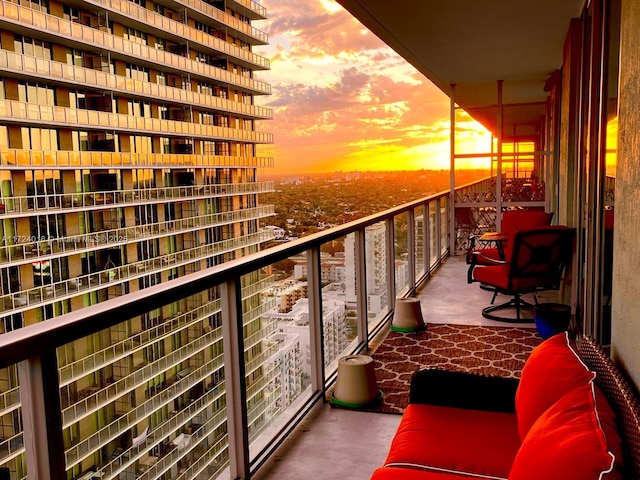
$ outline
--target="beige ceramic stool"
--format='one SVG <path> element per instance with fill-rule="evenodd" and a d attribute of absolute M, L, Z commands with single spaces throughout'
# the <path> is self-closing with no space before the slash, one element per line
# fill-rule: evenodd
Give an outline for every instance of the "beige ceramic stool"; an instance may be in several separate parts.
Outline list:
<path fill-rule="evenodd" d="M 373 359 L 369 356 L 365 355 L 350 355 L 339 359 L 336 384 L 331 401 L 334 405 L 343 407 L 354 408 L 362 408 L 376 403 L 382 398 L 382 394 L 378 389 L 374 369 Z"/>
<path fill-rule="evenodd" d="M 391 328 L 391 330 L 398 332 L 413 332 L 423 330 L 426 326 L 423 318 L 419 299 L 413 298 L 407 298 L 403 299 L 397 299 L 396 302 Z"/>

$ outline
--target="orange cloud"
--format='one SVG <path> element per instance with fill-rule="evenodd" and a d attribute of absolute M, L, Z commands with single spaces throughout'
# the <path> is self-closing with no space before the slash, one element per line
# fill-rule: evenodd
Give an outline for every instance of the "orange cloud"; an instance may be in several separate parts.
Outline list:
<path fill-rule="evenodd" d="M 274 109 L 274 120 L 258 123 L 258 129 L 274 133 L 275 145 L 258 147 L 260 154 L 274 156 L 277 171 L 302 173 L 343 170 L 399 170 L 449 167 L 449 99 L 430 82 L 338 5 L 328 0 L 272 0 L 266 3 L 270 19 L 265 26 L 255 25 L 270 34 L 270 46 L 256 49 L 258 53 L 271 59 L 271 70 L 257 74 L 260 79 L 271 83 L 273 94 L 269 97 L 258 98 L 256 102 Z"/>

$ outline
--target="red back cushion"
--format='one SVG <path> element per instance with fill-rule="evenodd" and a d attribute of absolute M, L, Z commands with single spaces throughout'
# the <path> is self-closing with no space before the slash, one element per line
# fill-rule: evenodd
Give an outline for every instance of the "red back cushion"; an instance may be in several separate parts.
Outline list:
<path fill-rule="evenodd" d="M 575 344 L 569 338 L 568 332 L 562 332 L 546 340 L 534 349 L 523 368 L 515 400 L 519 434 L 523 441 L 531 427 L 544 412 L 568 392 L 580 386 L 588 384 L 595 376 L 580 359 Z"/>
<path fill-rule="evenodd" d="M 508 210 L 503 212 L 502 217 L 502 224 L 501 231 L 505 233 L 510 233 L 515 231 L 526 230 L 550 225 L 553 214 L 542 211 L 534 210 Z"/>
<path fill-rule="evenodd" d="M 592 382 L 576 388 L 565 395 L 539 417 L 527 434 L 517 454 L 509 476 L 509 480 L 621 480 L 621 440 L 615 428 L 615 417 L 604 397 Z"/>

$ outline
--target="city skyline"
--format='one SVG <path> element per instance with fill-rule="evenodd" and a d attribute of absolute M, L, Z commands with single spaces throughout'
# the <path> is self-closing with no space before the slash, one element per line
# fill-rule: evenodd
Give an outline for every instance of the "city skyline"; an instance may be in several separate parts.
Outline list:
<path fill-rule="evenodd" d="M 333 0 L 309 1 L 265 0 L 264 4 L 270 13 L 269 19 L 256 23 L 257 27 L 269 34 L 269 45 L 256 48 L 256 52 L 271 59 L 271 69 L 256 75 L 272 85 L 272 96 L 258 99 L 259 104 L 273 108 L 273 120 L 258 123 L 259 130 L 274 133 L 274 145 L 261 146 L 266 155 L 275 157 L 275 166 L 264 173 L 313 173 L 339 171 L 356 171 L 442 169 L 450 168 L 450 102 L 448 97 Z M 457 148 L 473 151 L 490 151 L 487 132 L 472 119 L 457 121 Z M 488 161 L 469 160 L 457 164 L 456 168 L 488 168 Z"/>

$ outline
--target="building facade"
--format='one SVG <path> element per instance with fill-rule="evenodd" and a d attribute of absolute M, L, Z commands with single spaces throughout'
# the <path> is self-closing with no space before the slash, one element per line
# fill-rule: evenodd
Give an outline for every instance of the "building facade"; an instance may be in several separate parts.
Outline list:
<path fill-rule="evenodd" d="M 267 35 L 251 24 L 266 17 L 266 9 L 252 0 L 201 1 L 195 0 L 160 1 L 142 0 L 72 1 L 0 2 L 0 272 L 1 276 L 0 329 L 10 331 L 127 294 L 258 251 L 262 243 L 273 238 L 273 232 L 259 229 L 259 220 L 273 214 L 273 207 L 259 205 L 258 194 L 274 189 L 271 183 L 258 181 L 257 169 L 274 165 L 272 159 L 257 156 L 256 145 L 272 142 L 272 135 L 255 130 L 255 122 L 272 118 L 271 110 L 255 105 L 255 97 L 270 94 L 270 86 L 256 79 L 253 72 L 269 69 L 269 60 L 251 52 L 254 46 L 267 44 Z M 218 292 L 208 291 L 125 322 L 58 350 L 67 478 L 85 478 L 94 474 L 104 478 L 209 478 L 226 464 L 225 392 Z M 250 435 L 255 436 L 266 426 L 272 397 L 263 388 L 278 373 L 262 366 L 261 359 L 273 354 L 266 339 L 272 332 L 256 311 L 246 317 L 247 343 L 247 402 L 251 417 Z M 15 480 L 25 477 L 17 378 L 12 368 L 0 372 L 0 390 L 7 400 L 0 412 L 0 464 Z M 270 280 L 248 275 L 246 283 L 254 293 Z M 261 304 L 260 295 L 253 293 L 242 297 L 247 307 Z"/>

